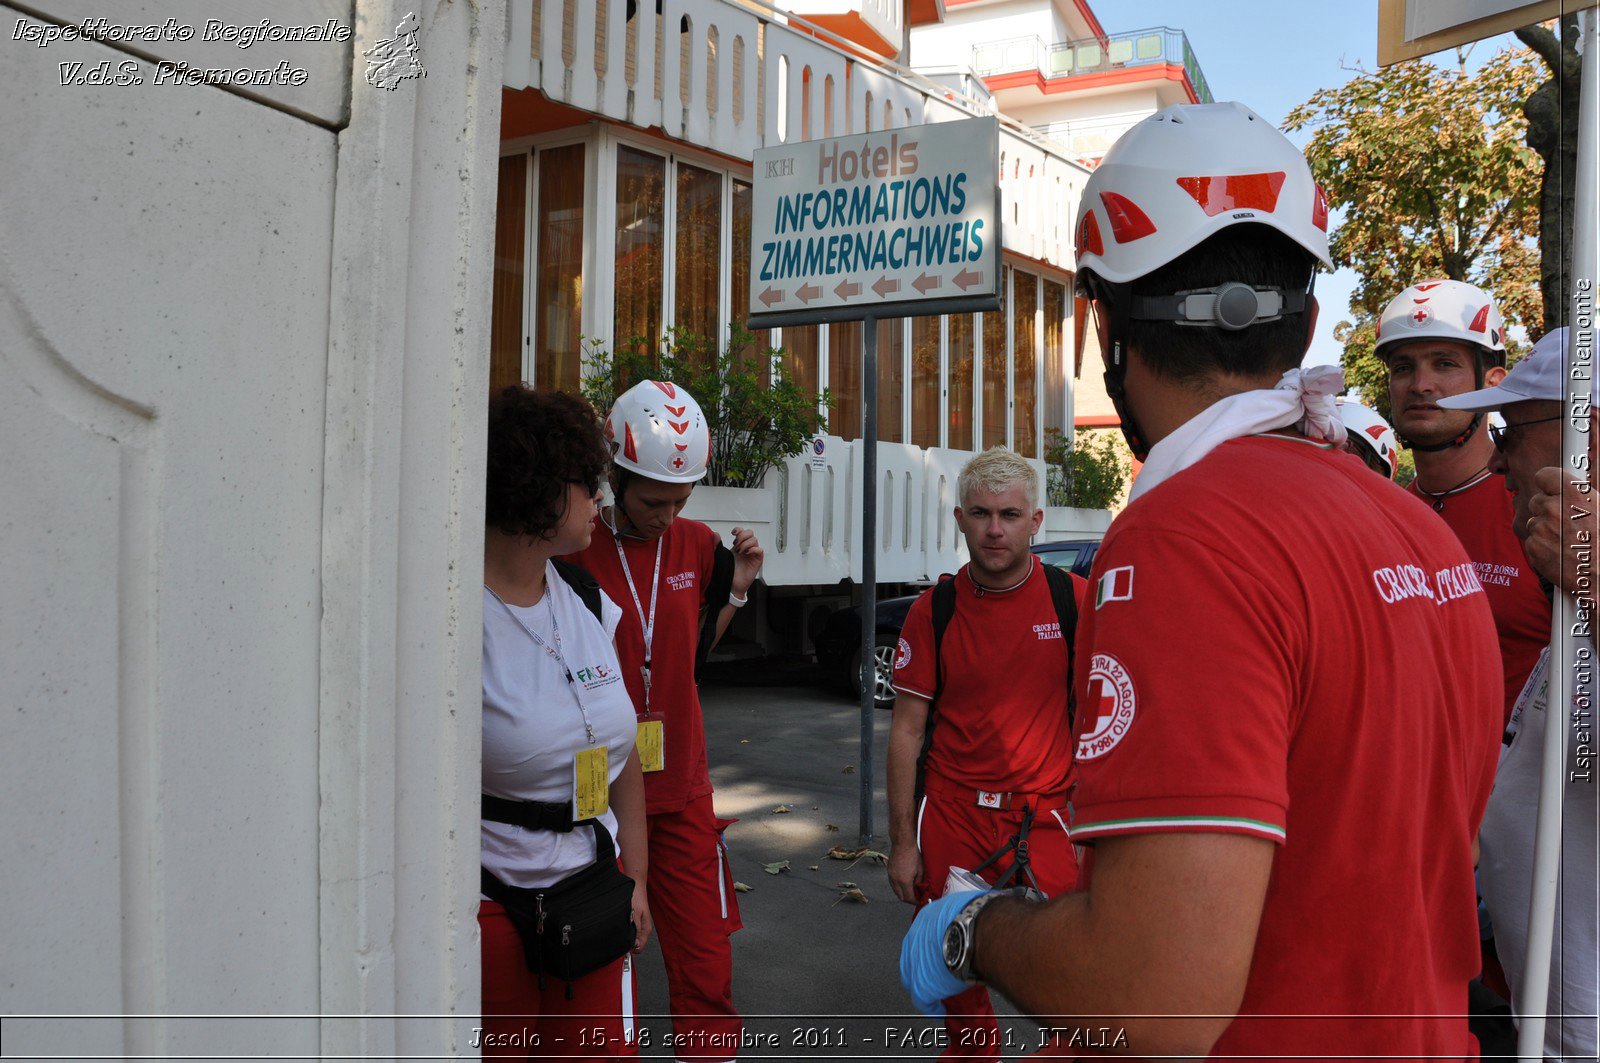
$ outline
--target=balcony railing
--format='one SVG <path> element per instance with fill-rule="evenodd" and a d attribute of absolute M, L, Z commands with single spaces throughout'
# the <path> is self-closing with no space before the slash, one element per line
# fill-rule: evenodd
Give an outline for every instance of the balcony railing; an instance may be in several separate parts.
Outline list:
<path fill-rule="evenodd" d="M 1036 71 L 1045 78 L 1060 78 L 1158 64 L 1182 66 L 1200 103 L 1212 102 L 1211 92 L 1184 31 L 1161 27 L 1065 42 L 1049 43 L 1031 35 L 977 44 L 973 50 L 973 67 L 983 77 L 1026 71 Z"/>

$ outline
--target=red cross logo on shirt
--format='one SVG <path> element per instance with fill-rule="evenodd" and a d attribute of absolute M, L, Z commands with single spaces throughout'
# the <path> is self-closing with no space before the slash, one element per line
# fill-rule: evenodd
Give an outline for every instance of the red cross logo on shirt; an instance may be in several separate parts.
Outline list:
<path fill-rule="evenodd" d="M 1136 694 L 1132 677 L 1126 667 L 1111 654 L 1098 653 L 1092 657 L 1089 689 L 1093 703 L 1094 718 L 1078 738 L 1076 754 L 1080 761 L 1093 760 L 1108 753 L 1118 745 L 1130 728 L 1136 712 Z"/>
<path fill-rule="evenodd" d="M 1108 678 L 1099 677 L 1100 691 L 1096 706 L 1096 717 L 1093 725 L 1090 729 L 1090 733 L 1098 732 L 1115 713 L 1117 702 L 1116 689 L 1114 685 Z"/>

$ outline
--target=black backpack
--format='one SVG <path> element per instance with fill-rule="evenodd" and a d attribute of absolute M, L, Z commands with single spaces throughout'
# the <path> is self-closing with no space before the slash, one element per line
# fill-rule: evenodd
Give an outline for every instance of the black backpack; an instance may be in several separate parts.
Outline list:
<path fill-rule="evenodd" d="M 944 683 L 941 654 L 942 639 L 955 611 L 957 596 L 954 576 L 947 576 L 940 579 L 933 590 L 932 605 L 933 647 L 935 670 L 935 695 L 930 702 L 924 737 L 917 763 L 915 797 L 919 801 L 923 794 L 927 758 L 930 750 L 936 717 L 936 708 Z M 1067 706 L 1069 730 L 1074 723 L 1075 707 L 1073 636 L 1077 622 L 1077 610 L 1071 575 L 1067 569 L 1041 562 L 1059 624 L 1067 656 L 1068 676 Z"/>

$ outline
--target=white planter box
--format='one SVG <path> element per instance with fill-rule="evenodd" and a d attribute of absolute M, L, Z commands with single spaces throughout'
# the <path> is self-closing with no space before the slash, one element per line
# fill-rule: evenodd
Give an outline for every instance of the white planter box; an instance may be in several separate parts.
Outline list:
<path fill-rule="evenodd" d="M 1043 542 L 1067 539 L 1101 539 L 1108 529 L 1115 515 L 1110 510 L 1063 507 L 1045 507 L 1045 519 L 1037 540 Z"/>

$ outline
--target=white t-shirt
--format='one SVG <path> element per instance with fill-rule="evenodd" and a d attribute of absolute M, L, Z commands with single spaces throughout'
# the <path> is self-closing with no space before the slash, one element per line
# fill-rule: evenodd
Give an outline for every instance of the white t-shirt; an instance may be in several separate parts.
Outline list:
<path fill-rule="evenodd" d="M 636 742 L 636 719 L 612 640 L 621 611 L 602 591 L 602 625 L 551 565 L 546 565 L 547 593 L 536 605 L 524 608 L 503 605 L 486 586 L 483 593 L 483 707 L 482 792 L 518 801 L 571 802 L 575 753 L 589 745 L 584 726 L 584 711 L 594 732 L 594 743 L 608 747 L 608 779 L 614 784 Z M 504 883 L 526 888 L 553 884 L 594 862 L 596 851 L 593 828 L 579 827 L 569 833 L 535 830 L 484 820 L 481 827 L 481 863 Z M 569 683 L 557 662 L 532 639 L 523 624 L 553 649 L 557 646 L 551 611 L 560 634 L 560 652 L 576 683 Z M 600 818 L 615 841 L 618 821 L 610 810 Z"/>
<path fill-rule="evenodd" d="M 1512 714 L 1513 742 L 1503 753 L 1481 829 L 1480 887 L 1493 922 L 1496 947 L 1516 1004 L 1527 956 L 1526 942 L 1546 712 L 1549 653 L 1547 649 L 1533 670 Z M 1548 1019 L 1544 1054 L 1549 1058 L 1595 1057 L 1596 1051 L 1597 976 L 1596 869 L 1597 802 L 1600 798 L 1600 780 L 1570 778 L 1564 794 L 1561 879 L 1558 891 L 1548 1011 L 1552 1016 L 1586 1014 L 1587 1018 Z M 1569 768 L 1573 765 L 1569 738 Z"/>

